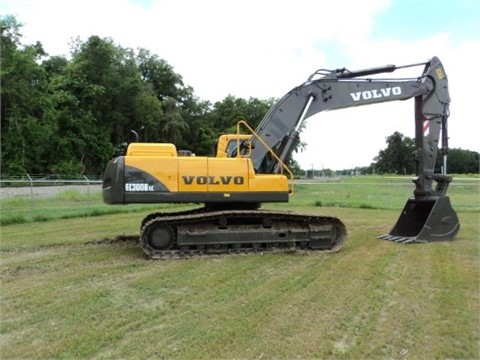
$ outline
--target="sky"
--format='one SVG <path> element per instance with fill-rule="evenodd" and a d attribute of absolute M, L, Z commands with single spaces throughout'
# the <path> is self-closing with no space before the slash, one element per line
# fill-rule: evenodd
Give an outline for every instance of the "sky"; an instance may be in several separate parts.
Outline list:
<path fill-rule="evenodd" d="M 339 0 L 331 1 L 309 0 L 85 0 L 1 0 L 0 15 L 14 15 L 22 25 L 23 45 L 41 42 L 47 54 L 69 56 L 72 39 L 86 40 L 93 35 L 111 39 L 121 47 L 134 49 L 143 48 L 167 61 L 183 79 L 185 85 L 191 86 L 199 99 L 217 102 L 230 95 L 240 98 L 278 99 L 305 80 L 318 69 L 346 68 L 356 70 L 392 64 L 397 66 L 427 61 L 434 56 L 440 57 L 448 77 L 451 100 L 448 129 L 450 147 L 480 152 L 478 97 L 478 66 L 480 62 L 480 0 Z M 307 148 L 293 156 L 304 169 L 344 169 L 368 166 L 386 145 L 386 138 L 396 131 L 414 139 L 413 99 L 321 113 L 308 119 L 301 137 Z M 423 68 L 417 66 L 409 76 L 420 76 Z"/>

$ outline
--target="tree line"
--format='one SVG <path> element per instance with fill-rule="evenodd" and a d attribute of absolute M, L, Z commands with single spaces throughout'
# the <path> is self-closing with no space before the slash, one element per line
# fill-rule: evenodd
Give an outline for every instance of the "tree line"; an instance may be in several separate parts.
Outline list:
<path fill-rule="evenodd" d="M 370 166 L 363 169 L 365 173 L 392 174 L 415 174 L 415 163 L 413 154 L 415 150 L 415 140 L 405 136 L 399 132 L 395 132 L 386 138 L 387 147 L 379 152 Z M 479 174 L 480 157 L 478 152 L 456 148 L 448 149 L 446 156 L 448 160 L 447 169 L 443 169 L 443 155 L 440 149 L 437 153 L 435 165 L 435 173 L 441 173 L 446 172 L 454 174 Z"/>
<path fill-rule="evenodd" d="M 22 44 L 21 24 L 11 15 L 0 18 L 1 36 L 1 168 L 2 176 L 29 174 L 98 175 L 102 173 L 106 164 L 113 156 L 121 154 L 123 144 L 129 141 L 131 130 L 135 130 L 145 142 L 172 142 L 180 149 L 188 149 L 199 155 L 212 155 L 215 141 L 219 134 L 235 132 L 237 121 L 245 118 L 254 129 L 277 99 L 237 98 L 229 94 L 220 102 L 213 103 L 200 99 L 196 96 L 192 87 L 185 84 L 181 75 L 165 60 L 143 48 L 136 49 L 124 48 L 114 43 L 112 39 L 90 36 L 85 42 L 75 38 L 71 44 L 70 57 L 48 55 L 40 42 L 30 45 Z M 404 170 L 406 165 L 395 165 L 388 152 L 379 154 L 374 163 L 377 173 Z M 461 168 L 459 172 L 478 172 L 478 153 L 470 154 L 476 161 L 476 170 Z M 292 159 L 293 170 L 300 170 L 297 163 Z M 459 150 L 459 157 L 463 157 L 464 150 Z"/>

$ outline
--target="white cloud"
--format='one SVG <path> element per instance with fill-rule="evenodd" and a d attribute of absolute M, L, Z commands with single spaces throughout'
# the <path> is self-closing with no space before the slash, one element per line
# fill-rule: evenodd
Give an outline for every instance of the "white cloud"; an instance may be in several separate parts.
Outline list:
<path fill-rule="evenodd" d="M 77 36 L 84 40 L 93 35 L 112 38 L 122 47 L 145 48 L 167 61 L 201 99 L 219 101 L 229 94 L 244 98 L 254 97 L 261 98 L 280 97 L 307 79 L 310 74 L 319 68 L 342 68 L 360 69 L 390 64 L 400 65 L 424 61 L 435 55 L 442 60 L 449 78 L 451 98 L 450 146 L 479 151 L 476 120 L 473 68 L 479 62 L 480 39 L 454 43 L 449 33 L 456 29 L 443 29 L 434 36 L 426 38 L 420 36 L 407 42 L 395 38 L 378 40 L 372 34 L 377 18 L 383 15 L 390 5 L 390 0 L 372 0 L 368 2 L 341 0 L 326 2 L 316 0 L 278 1 L 243 0 L 238 2 L 217 0 L 154 0 L 148 8 L 135 5 L 133 0 L 84 0 L 80 1 L 34 0 L 4 0 L 1 6 L 2 12 L 15 15 L 24 25 L 24 43 L 42 42 L 49 55 L 69 54 L 69 41 Z M 410 137 L 414 137 L 413 102 L 406 101 L 323 113 L 318 118 L 310 119 L 303 140 L 308 143 L 307 151 L 294 157 L 306 168 L 323 166 L 335 169 L 368 165 L 379 150 L 385 147 L 385 138 L 397 130 Z M 416 76 L 422 69 L 415 69 Z"/>

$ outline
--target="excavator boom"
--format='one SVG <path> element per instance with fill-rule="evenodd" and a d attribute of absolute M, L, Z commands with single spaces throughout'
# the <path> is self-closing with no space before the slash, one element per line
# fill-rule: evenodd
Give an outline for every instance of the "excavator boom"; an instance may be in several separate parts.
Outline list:
<path fill-rule="evenodd" d="M 289 158 L 295 145 L 293 141 L 298 138 L 298 133 L 304 121 L 320 112 L 414 98 L 422 99 L 417 105 L 415 124 L 423 125 L 423 119 L 432 120 L 448 116 L 448 107 L 450 100 L 448 89 L 448 82 L 440 60 L 435 57 L 428 62 L 397 67 L 393 65 L 355 71 L 349 71 L 345 69 L 329 71 L 318 71 L 311 75 L 306 82 L 294 88 L 280 99 L 269 111 L 259 125 L 256 131 L 258 137 L 254 137 L 251 156 L 256 171 L 260 173 L 271 173 L 279 170 L 278 164 L 270 160 L 268 147 L 274 149 L 276 153 L 283 162 Z M 382 79 L 362 77 L 368 75 L 377 75 L 385 73 L 391 73 L 398 69 L 416 66 L 425 66 L 422 75 L 413 79 L 395 78 Z M 438 136 L 440 127 L 435 127 L 431 132 L 431 140 L 439 140 L 432 137 Z M 415 137 L 420 140 L 424 134 L 419 132 Z M 259 137 L 267 143 L 267 147 L 257 138 Z M 315 78 L 322 74 L 321 78 Z M 424 149 L 421 143 L 420 148 Z"/>

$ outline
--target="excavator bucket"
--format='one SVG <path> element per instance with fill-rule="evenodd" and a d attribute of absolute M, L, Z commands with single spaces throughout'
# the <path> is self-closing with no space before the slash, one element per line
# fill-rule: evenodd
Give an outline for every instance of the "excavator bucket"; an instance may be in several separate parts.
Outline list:
<path fill-rule="evenodd" d="M 419 243 L 440 241 L 453 240 L 459 230 L 460 226 L 458 217 L 451 205 L 449 197 L 445 196 L 441 196 L 432 199 L 424 200 L 418 200 L 413 197 L 409 198 L 397 222 L 389 234 L 379 236 L 378 238 L 401 243 Z"/>

